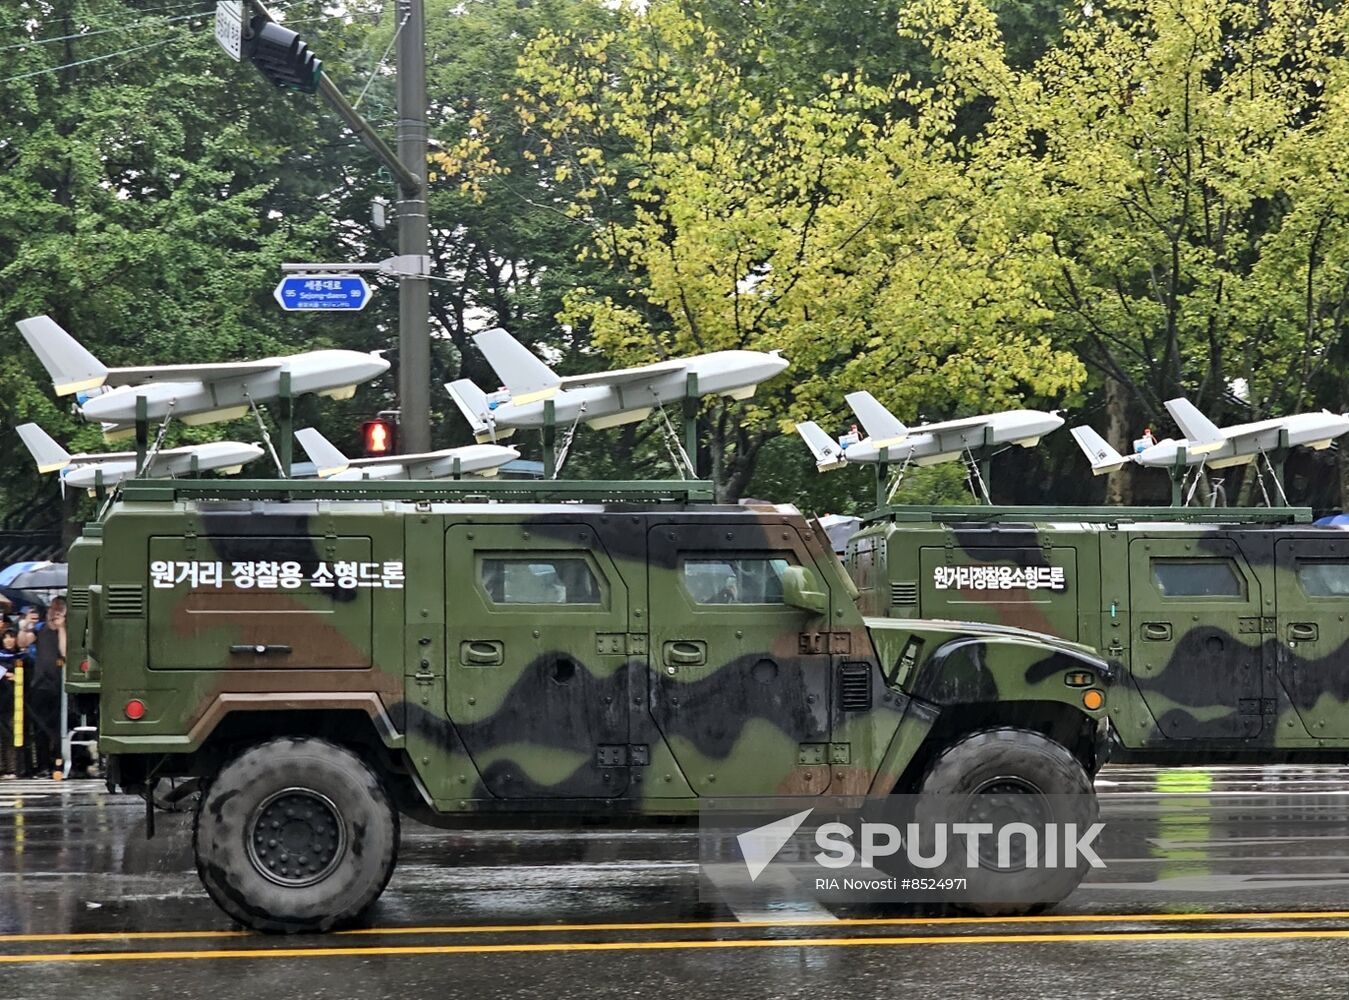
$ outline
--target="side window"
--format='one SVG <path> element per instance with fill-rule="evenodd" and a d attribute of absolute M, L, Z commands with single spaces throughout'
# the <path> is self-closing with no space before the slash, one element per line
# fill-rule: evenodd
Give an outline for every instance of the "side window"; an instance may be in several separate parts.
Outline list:
<path fill-rule="evenodd" d="M 788 567 L 796 564 L 795 559 L 786 554 L 772 556 L 754 557 L 689 557 L 682 560 L 680 570 L 682 586 L 694 603 L 707 605 L 728 604 L 784 604 L 781 576 Z"/>
<path fill-rule="evenodd" d="M 496 605 L 598 605 L 602 603 L 601 586 L 587 560 L 579 556 L 554 556 L 534 554 L 521 556 L 483 557 L 479 564 L 480 581 L 490 600 Z"/>
<path fill-rule="evenodd" d="M 1230 559 L 1175 559 L 1155 558 L 1150 561 L 1153 575 L 1159 591 L 1166 597 L 1220 597 L 1243 598 L 1245 594 L 1244 580 Z"/>
<path fill-rule="evenodd" d="M 1313 597 L 1340 597 L 1349 596 L 1349 562 L 1324 560 L 1298 560 L 1297 565 L 1297 576 L 1299 583 L 1307 595 Z"/>

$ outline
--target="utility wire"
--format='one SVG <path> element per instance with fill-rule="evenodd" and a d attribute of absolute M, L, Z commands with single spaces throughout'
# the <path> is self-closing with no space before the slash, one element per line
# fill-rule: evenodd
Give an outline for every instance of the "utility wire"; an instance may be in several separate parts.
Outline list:
<path fill-rule="evenodd" d="M 200 6 L 209 0 L 190 0 L 190 2 L 181 2 L 158 7 L 140 9 L 128 8 L 119 13 L 138 18 L 194 6 Z M 0 32 L 24 28 L 35 21 L 41 23 L 68 19 L 69 15 L 63 15 L 37 11 L 20 21 L 9 25 L 0 26 Z M 102 26 L 110 23 L 102 16 L 88 18 L 88 24 Z M 107 11 L 99 13 L 114 16 L 119 12 Z"/>
<path fill-rule="evenodd" d="M 190 14 L 172 17 L 164 17 L 169 12 L 190 7 L 200 7 L 209 0 L 191 0 L 191 2 L 175 4 L 160 8 L 128 9 L 126 14 L 138 19 L 128 23 L 113 23 L 100 17 L 78 19 L 80 23 L 98 30 L 87 30 L 60 36 L 33 38 L 14 44 L 0 47 L 1 51 L 74 39 L 80 39 L 111 32 L 126 30 L 145 25 L 179 21 L 196 17 L 211 16 L 214 12 L 209 6 Z M 290 2 L 280 3 L 270 8 L 274 12 L 282 12 L 313 0 L 290 0 Z M 23 27 L 32 19 L 10 27 Z"/>
<path fill-rule="evenodd" d="M 150 43 L 67 63 L 31 71 L 0 79 L 0 84 L 5 84 L 67 69 L 108 60 L 121 56 L 133 54 L 164 45 L 162 39 Z M 286 23 L 301 24 L 332 20 L 326 14 L 314 17 L 294 20 Z"/>
<path fill-rule="evenodd" d="M 387 60 L 390 53 L 400 34 L 410 17 L 410 11 L 398 25 L 382 56 L 353 104 L 353 109 L 359 108 L 362 100 Z"/>
<path fill-rule="evenodd" d="M 168 18 L 157 17 L 113 27 L 47 38 L 35 39 L 0 47 L 0 51 L 4 51 L 41 45 L 74 39 L 85 39 L 109 33 L 126 31 L 152 24 L 169 24 L 209 16 L 210 12 L 204 10 L 199 12 Z"/>
<path fill-rule="evenodd" d="M 165 45 L 163 40 L 158 39 L 150 43 L 68 63 L 32 71 L 0 79 L 0 84 L 4 84 L 93 63 L 100 62 L 126 55 L 132 54 Z"/>

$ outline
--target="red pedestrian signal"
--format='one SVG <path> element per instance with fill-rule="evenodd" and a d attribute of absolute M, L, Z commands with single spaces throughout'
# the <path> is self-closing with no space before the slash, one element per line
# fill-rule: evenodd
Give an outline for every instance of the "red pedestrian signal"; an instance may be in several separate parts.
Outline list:
<path fill-rule="evenodd" d="M 365 457 L 377 457 L 390 455 L 395 452 L 396 440 L 396 426 L 391 419 L 379 417 L 362 422 L 362 444 Z"/>

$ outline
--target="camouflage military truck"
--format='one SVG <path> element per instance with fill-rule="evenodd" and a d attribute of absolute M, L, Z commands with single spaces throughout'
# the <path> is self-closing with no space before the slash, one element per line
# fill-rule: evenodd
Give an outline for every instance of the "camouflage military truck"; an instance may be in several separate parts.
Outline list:
<path fill-rule="evenodd" d="M 997 623 L 1050 634 L 1095 648 L 1108 659 L 1120 679 L 1110 693 L 1111 760 L 1165 763 L 1349 761 L 1349 532 L 1313 526 L 1307 510 L 1009 509 L 982 507 L 929 510 L 895 508 L 877 513 L 849 542 L 844 558 L 864 613 L 896 619 L 950 619 Z"/>
<path fill-rule="evenodd" d="M 71 690 L 101 700 L 101 746 L 110 758 L 110 786 L 141 794 L 162 776 L 194 776 L 203 783 L 194 840 L 200 878 L 217 904 L 246 926 L 275 931 L 322 930 L 354 918 L 378 897 L 394 868 L 400 812 L 440 826 L 614 822 L 696 815 L 701 797 L 858 795 L 930 788 L 972 792 L 995 780 L 1032 793 L 1079 793 L 1088 800 L 1105 718 L 1106 663 L 1083 646 L 1011 628 L 862 618 L 851 583 L 820 530 L 790 506 L 715 506 L 694 486 L 564 484 L 567 502 L 520 502 L 518 483 L 131 483 L 71 552 L 72 594 L 86 628 L 72 629 Z"/>

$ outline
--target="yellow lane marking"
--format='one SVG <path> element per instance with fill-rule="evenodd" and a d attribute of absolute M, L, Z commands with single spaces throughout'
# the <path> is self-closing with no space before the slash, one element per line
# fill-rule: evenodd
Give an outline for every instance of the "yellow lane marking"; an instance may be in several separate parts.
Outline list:
<path fill-rule="evenodd" d="M 12 935 L 0 935 L 0 945 L 8 943 L 62 942 L 156 939 L 203 939 L 260 936 L 252 932 L 241 930 L 187 930 L 181 931 L 110 932 L 16 934 Z"/>
<path fill-rule="evenodd" d="M 933 945 L 981 945 L 1004 944 L 1250 940 L 1285 940 L 1349 938 L 1349 929 L 1329 930 L 1270 930 L 1266 931 L 1118 932 L 1059 934 L 942 935 L 895 937 L 806 938 L 597 942 L 551 942 L 473 945 L 363 946 L 340 948 L 265 948 L 226 950 L 32 954 L 0 956 L 0 964 L 31 964 L 69 962 L 136 961 L 253 958 L 372 957 L 529 953 L 649 951 L 724 949 L 829 947 L 885 947 Z"/>
<path fill-rule="evenodd" d="M 1342 920 L 1349 919 L 1349 910 L 1329 911 L 1296 911 L 1112 914 L 1060 914 L 1027 916 L 957 917 L 895 917 L 820 919 L 807 918 L 760 921 L 717 920 L 709 921 L 635 922 L 548 924 L 443 925 L 362 928 L 334 932 L 336 937 L 482 934 L 657 931 L 670 930 L 694 931 L 704 930 L 812 927 L 939 926 L 979 926 L 992 924 L 1141 923 L 1240 921 Z M 67 942 L 126 940 L 264 937 L 245 930 L 186 930 L 28 934 L 0 935 L 0 945 L 12 943 Z"/>
<path fill-rule="evenodd" d="M 1116 915 L 1102 914 L 1073 915 L 1067 914 L 1020 916 L 894 917 L 859 918 L 806 918 L 760 921 L 706 921 L 537 925 L 512 925 L 432 926 L 401 928 L 363 928 L 337 932 L 345 936 L 377 935 L 534 932 L 683 930 L 745 928 L 913 926 L 979 926 L 992 924 L 1133 923 L 1163 922 L 1321 919 L 1349 919 L 1349 910 L 1339 911 L 1286 911 L 1227 913 L 1165 913 Z"/>

